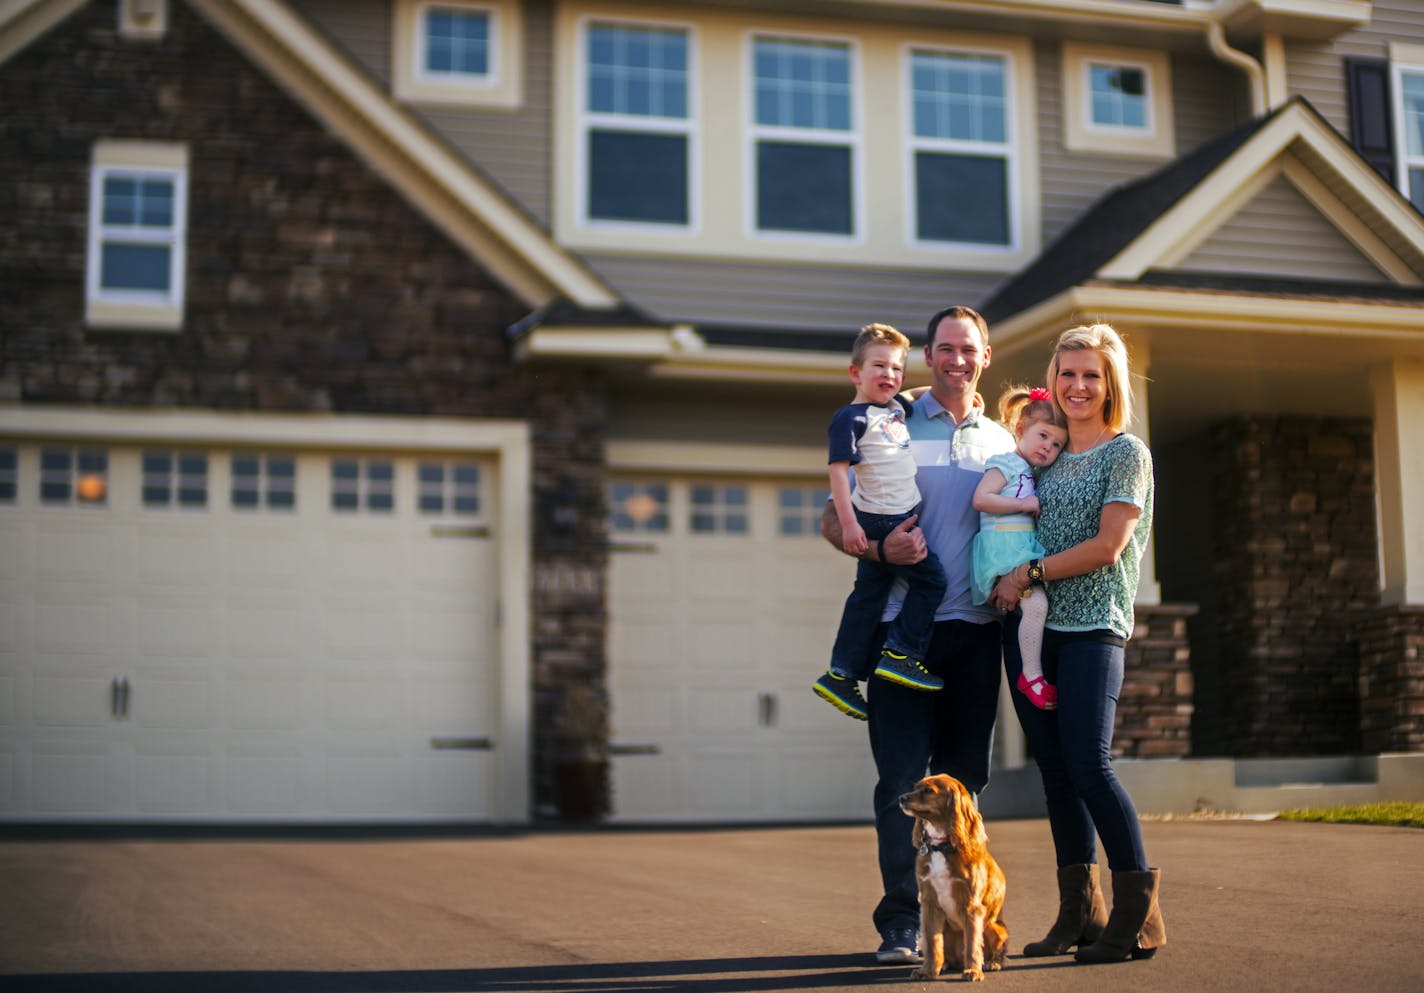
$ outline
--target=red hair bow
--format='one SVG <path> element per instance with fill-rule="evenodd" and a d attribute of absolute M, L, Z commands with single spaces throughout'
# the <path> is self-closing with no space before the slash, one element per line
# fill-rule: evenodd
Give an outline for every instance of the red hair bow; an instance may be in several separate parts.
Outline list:
<path fill-rule="evenodd" d="M 1029 399 L 1032 401 L 1046 401 L 1051 399 L 1051 394 L 1045 387 L 1034 387 L 1029 392 Z"/>

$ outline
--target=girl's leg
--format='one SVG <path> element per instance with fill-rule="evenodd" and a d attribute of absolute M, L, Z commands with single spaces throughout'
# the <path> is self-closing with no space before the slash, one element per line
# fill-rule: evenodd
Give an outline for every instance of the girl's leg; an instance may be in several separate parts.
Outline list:
<path fill-rule="evenodd" d="M 1043 632 L 1048 610 L 1048 599 L 1042 587 L 1032 586 L 1028 596 L 1020 601 L 1019 607 L 1021 614 L 1018 630 L 1018 636 L 1023 672 L 1016 685 L 1019 691 L 1029 698 L 1033 704 L 1041 709 L 1055 709 L 1057 698 L 1056 690 L 1044 677 L 1041 661 Z"/>
<path fill-rule="evenodd" d="M 1147 870 L 1148 865 L 1135 806 L 1116 776 L 1111 763 L 1111 746 L 1116 706 L 1123 679 L 1125 650 L 1119 646 L 1089 641 L 1073 641 L 1059 646 L 1056 662 L 1058 755 L 1078 797 L 1086 808 L 1113 871 Z"/>

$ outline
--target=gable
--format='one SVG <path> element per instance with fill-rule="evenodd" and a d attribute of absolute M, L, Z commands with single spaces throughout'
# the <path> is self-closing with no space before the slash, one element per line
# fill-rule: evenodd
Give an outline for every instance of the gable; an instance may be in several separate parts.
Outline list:
<path fill-rule="evenodd" d="M 1284 176 L 1275 177 L 1172 268 L 1179 272 L 1217 273 L 1369 283 L 1392 284 L 1392 280 Z"/>

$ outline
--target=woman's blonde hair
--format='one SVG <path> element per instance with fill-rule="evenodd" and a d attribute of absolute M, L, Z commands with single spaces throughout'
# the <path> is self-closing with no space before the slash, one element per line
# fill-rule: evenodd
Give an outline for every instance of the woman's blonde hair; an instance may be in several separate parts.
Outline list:
<path fill-rule="evenodd" d="M 1093 350 L 1103 357 L 1104 390 L 1105 398 L 1103 413 L 1106 428 L 1116 432 L 1125 431 L 1131 419 L 1133 400 L 1128 355 L 1122 337 L 1107 323 L 1094 323 L 1068 329 L 1059 336 L 1047 372 L 1047 382 L 1056 406 L 1058 402 L 1057 379 L 1059 371 L 1059 356 L 1066 351 Z"/>

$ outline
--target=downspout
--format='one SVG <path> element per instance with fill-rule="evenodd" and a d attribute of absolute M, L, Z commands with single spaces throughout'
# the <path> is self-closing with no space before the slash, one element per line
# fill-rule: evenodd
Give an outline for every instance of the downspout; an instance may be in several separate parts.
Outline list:
<path fill-rule="evenodd" d="M 1211 51 L 1221 60 L 1236 65 L 1246 73 L 1251 88 L 1252 118 L 1264 116 L 1268 108 L 1266 93 L 1266 82 L 1264 69 L 1258 61 L 1247 54 L 1229 46 L 1225 38 L 1224 28 L 1218 20 L 1208 23 L 1207 38 Z"/>

